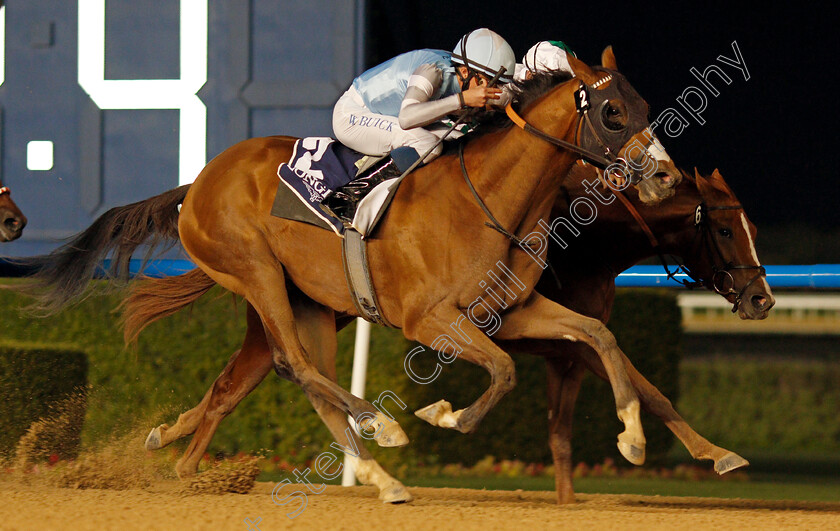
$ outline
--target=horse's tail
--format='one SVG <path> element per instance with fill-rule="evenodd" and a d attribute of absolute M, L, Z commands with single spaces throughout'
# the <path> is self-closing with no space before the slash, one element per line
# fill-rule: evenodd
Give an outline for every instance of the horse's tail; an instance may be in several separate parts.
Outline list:
<path fill-rule="evenodd" d="M 105 278 L 126 281 L 129 277 L 129 262 L 134 251 L 142 245 L 147 246 L 143 262 L 179 243 L 178 224 L 178 206 L 184 199 L 191 185 L 187 184 L 142 201 L 110 209 L 95 220 L 91 226 L 60 247 L 46 255 L 10 260 L 25 271 L 28 281 L 8 288 L 27 294 L 36 300 L 26 309 L 47 315 L 55 313 L 70 303 L 83 299 L 86 289 L 99 270 L 100 264 L 110 255 L 110 265 L 104 273 Z"/>
<path fill-rule="evenodd" d="M 173 314 L 197 300 L 216 284 L 205 272 L 198 268 L 178 276 L 159 278 L 146 278 L 133 284 L 130 293 L 121 304 L 124 339 L 127 345 L 135 342 L 143 329 L 150 324 L 160 319 Z"/>

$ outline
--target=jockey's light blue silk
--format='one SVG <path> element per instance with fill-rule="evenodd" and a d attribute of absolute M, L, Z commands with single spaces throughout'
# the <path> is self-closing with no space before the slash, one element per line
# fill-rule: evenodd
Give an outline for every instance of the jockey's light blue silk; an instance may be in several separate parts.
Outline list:
<path fill-rule="evenodd" d="M 423 49 L 402 54 L 366 71 L 354 80 L 352 85 L 360 95 L 366 107 L 375 113 L 395 117 L 399 116 L 400 108 L 407 89 L 409 78 L 421 64 L 435 64 L 443 73 L 443 80 L 433 99 L 439 99 L 459 92 L 460 88 L 456 72 L 451 62 L 451 53 L 441 50 Z"/>

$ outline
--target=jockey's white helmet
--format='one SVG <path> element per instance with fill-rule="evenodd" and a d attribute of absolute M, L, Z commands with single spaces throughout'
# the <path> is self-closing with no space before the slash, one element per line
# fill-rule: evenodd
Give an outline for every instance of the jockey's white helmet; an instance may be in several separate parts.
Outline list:
<path fill-rule="evenodd" d="M 464 35 L 455 46 L 452 55 L 452 62 L 461 65 L 465 65 L 468 69 L 477 71 L 491 78 L 495 76 L 501 68 L 502 73 L 498 80 L 503 83 L 510 82 L 514 73 L 515 61 L 515 55 L 509 44 L 498 34 L 486 28 L 480 28 Z"/>
<path fill-rule="evenodd" d="M 567 58 L 567 53 L 575 54 L 565 44 L 560 41 L 540 41 L 531 47 L 525 54 L 522 61 L 522 68 L 517 69 L 515 79 L 520 81 L 525 79 L 528 72 L 534 73 L 559 70 L 573 73 Z"/>

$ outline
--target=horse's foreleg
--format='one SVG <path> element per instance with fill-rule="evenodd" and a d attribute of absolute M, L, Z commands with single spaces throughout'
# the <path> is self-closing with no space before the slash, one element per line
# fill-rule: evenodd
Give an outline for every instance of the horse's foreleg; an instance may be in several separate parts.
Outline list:
<path fill-rule="evenodd" d="M 623 456 L 633 464 L 640 465 L 644 462 L 646 443 L 640 418 L 640 405 L 638 397 L 630 381 L 625 368 L 624 357 L 613 336 L 602 322 L 579 314 L 561 306 L 534 292 L 524 304 L 504 314 L 502 327 L 496 335 L 497 339 L 550 339 L 578 341 L 587 345 L 594 349 L 603 364 L 614 393 L 618 417 L 625 424 L 625 431 L 618 436 L 618 447 Z"/>
<path fill-rule="evenodd" d="M 700 460 L 706 459 L 713 460 L 715 471 L 721 475 L 725 473 L 749 465 L 748 461 L 733 452 L 717 446 L 713 444 L 693 430 L 689 424 L 676 412 L 670 401 L 633 366 L 629 359 L 622 355 L 628 375 L 639 396 L 644 409 L 660 418 L 682 443 L 690 453 L 693 458 Z M 578 355 L 595 374 L 606 380 L 607 376 L 602 363 L 592 350 L 582 346 L 578 351 Z"/>
<path fill-rule="evenodd" d="M 415 414 L 433 425 L 456 429 L 464 433 L 469 433 L 475 430 L 480 422 L 502 397 L 515 387 L 516 381 L 514 363 L 508 354 L 501 349 L 482 331 L 463 316 L 457 308 L 453 307 L 427 313 L 421 320 L 405 328 L 405 336 L 426 345 L 439 352 L 441 356 L 462 358 L 482 367 L 490 373 L 491 379 L 489 388 L 469 407 L 453 412 L 450 402 L 442 400 L 418 410 Z M 449 325 L 457 322 L 460 333 L 456 334 Z M 411 371 L 410 357 L 406 362 L 406 370 Z"/>
<path fill-rule="evenodd" d="M 572 479 L 573 469 L 571 436 L 574 407 L 580 388 L 584 372 L 583 364 L 575 360 L 563 358 L 546 358 L 547 371 L 549 434 L 549 445 L 552 453 L 555 470 L 555 480 L 557 499 L 560 504 L 571 503 L 575 501 Z"/>

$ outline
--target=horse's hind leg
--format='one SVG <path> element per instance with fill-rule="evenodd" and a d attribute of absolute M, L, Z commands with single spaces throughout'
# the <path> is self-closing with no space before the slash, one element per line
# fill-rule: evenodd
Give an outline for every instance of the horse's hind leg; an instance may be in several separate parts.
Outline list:
<path fill-rule="evenodd" d="M 413 497 L 401 482 L 389 475 L 373 458 L 364 445 L 361 439 L 350 426 L 346 414 L 330 403 L 307 391 L 305 394 L 339 445 L 346 449 L 354 462 L 355 473 L 360 482 L 367 485 L 375 485 L 380 489 L 379 498 L 385 503 L 400 503 L 413 501 Z M 318 370 L 332 381 L 337 381 L 335 358 L 337 349 L 336 330 L 336 321 L 334 312 L 303 296 L 293 293 L 292 302 L 300 339 L 307 351 L 312 354 L 314 362 Z M 354 456 L 354 450 L 359 454 Z"/>
<path fill-rule="evenodd" d="M 174 425 L 163 424 L 151 430 L 144 445 L 148 451 L 162 448 L 181 438 L 195 433 L 201 423 L 206 421 L 206 416 L 227 416 L 243 398 L 261 382 L 270 371 L 273 365 L 259 317 L 252 307 L 248 305 L 246 311 L 247 330 L 242 347 L 233 353 L 224 369 L 205 394 L 200 403 L 188 411 L 181 414 Z M 185 470 L 187 475 L 195 474 L 194 470 Z M 210 432 L 208 438 L 212 438 L 213 432 Z M 199 455 L 203 454 L 206 444 Z"/>
<path fill-rule="evenodd" d="M 312 363 L 297 334 L 295 319 L 283 269 L 267 246 L 261 249 L 259 240 L 252 241 L 257 247 L 248 249 L 252 256 L 249 260 L 232 261 L 222 259 L 217 251 L 218 241 L 206 241 L 190 250 L 182 226 L 182 240 L 194 261 L 215 281 L 227 289 L 244 296 L 258 313 L 265 329 L 276 372 L 281 376 L 296 383 L 306 392 L 328 401 L 355 419 L 363 420 L 362 425 L 374 432 L 374 437 L 378 444 L 385 447 L 402 446 L 408 443 L 408 438 L 396 422 L 378 411 L 367 401 L 354 396 L 321 374 Z M 216 270 L 211 264 L 224 268 L 229 271 Z"/>
<path fill-rule="evenodd" d="M 145 450 L 160 450 L 179 439 L 194 433 L 199 425 L 217 388 L 216 384 L 226 378 L 230 378 L 230 371 L 233 363 L 237 360 L 241 353 L 241 349 L 234 352 L 223 371 L 207 391 L 199 404 L 187 411 L 180 414 L 175 424 L 171 425 L 164 423 L 151 430 L 145 441 Z M 269 364 L 269 372 L 271 367 L 270 356 L 268 356 Z"/>
<path fill-rule="evenodd" d="M 160 432 L 166 444 L 196 431 L 191 444 L 176 466 L 179 477 L 195 475 L 200 458 L 206 450 L 219 424 L 264 378 L 272 370 L 273 362 L 262 324 L 254 308 L 248 303 L 246 337 L 241 349 L 235 352 L 225 369 L 205 396 L 201 403 L 191 410 L 181 415 L 173 427 Z M 346 448 L 358 448 L 359 456 L 355 458 L 356 474 L 362 483 L 380 488 L 379 496 L 384 502 L 393 503 L 410 502 L 413 498 L 404 486 L 379 466 L 349 426 L 346 415 L 330 404 L 314 396 L 307 396 L 338 442 Z M 308 352 L 312 352 L 318 371 L 335 381 L 336 328 L 334 314 L 308 299 L 296 296 L 293 308 L 301 341 Z M 348 441 L 345 429 L 352 434 L 353 442 Z M 248 378 L 236 377 L 248 373 Z"/>
<path fill-rule="evenodd" d="M 677 413 L 668 399 L 635 368 L 627 357 L 622 354 L 625 366 L 629 377 L 638 394 L 644 409 L 660 418 L 666 425 L 679 439 L 690 453 L 693 458 L 700 460 L 706 459 L 713 460 L 715 471 L 721 475 L 733 470 L 749 465 L 748 461 L 735 453 L 715 445 L 700 435 Z M 606 380 L 607 376 L 602 363 L 592 350 L 582 345 L 573 345 L 579 347 L 577 351 L 578 355 L 595 374 Z"/>
<path fill-rule="evenodd" d="M 175 425 L 169 428 L 164 425 L 153 430 L 147 439 L 147 449 L 155 449 L 149 446 L 158 432 L 162 447 L 177 439 L 195 433 L 183 455 L 176 464 L 176 473 L 182 478 L 191 476 L 196 473 L 198 465 L 221 421 L 232 412 L 235 408 L 265 377 L 273 367 L 273 363 L 260 320 L 256 312 L 249 306 L 247 310 L 247 329 L 245 339 L 240 350 L 235 352 L 222 372 L 205 395 L 200 404 L 191 410 L 181 415 Z"/>
<path fill-rule="evenodd" d="M 546 358 L 547 374 L 549 434 L 549 444 L 555 468 L 555 481 L 557 500 L 560 504 L 571 503 L 575 502 L 572 478 L 573 472 L 571 436 L 574 407 L 584 373 L 583 364 L 576 360 L 567 358 Z"/>

